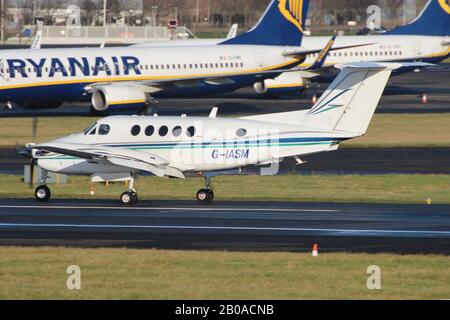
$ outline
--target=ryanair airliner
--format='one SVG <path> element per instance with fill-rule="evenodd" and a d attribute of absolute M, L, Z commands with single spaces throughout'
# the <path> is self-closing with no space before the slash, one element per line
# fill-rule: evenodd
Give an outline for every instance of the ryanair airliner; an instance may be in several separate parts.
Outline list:
<path fill-rule="evenodd" d="M 304 21 L 307 15 L 308 0 L 299 1 L 273 0 L 264 15 L 256 26 L 246 33 L 233 39 L 225 46 L 210 45 L 201 47 L 195 46 L 180 49 L 163 47 L 157 48 L 89 48 L 71 49 L 5 50 L 0 52 L 0 102 L 11 104 L 25 104 L 31 107 L 36 106 L 57 107 L 64 101 L 91 100 L 93 109 L 100 111 L 145 107 L 154 98 L 169 96 L 191 96 L 232 91 L 277 76 L 288 69 L 297 66 L 305 60 L 308 54 L 320 53 L 321 49 L 312 51 L 301 48 Z"/>

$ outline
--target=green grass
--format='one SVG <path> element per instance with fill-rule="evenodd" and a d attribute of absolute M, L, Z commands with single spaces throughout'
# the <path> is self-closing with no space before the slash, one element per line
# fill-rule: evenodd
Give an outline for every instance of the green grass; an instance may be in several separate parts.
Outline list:
<path fill-rule="evenodd" d="M 375 176 L 345 175 L 341 176 L 327 175 L 300 176 L 295 175 L 283 176 L 240 176 L 220 177 L 214 178 L 216 201 L 288 201 L 311 202 L 339 202 L 378 203 L 425 203 L 428 198 L 432 199 L 434 204 L 450 204 L 450 175 L 383 175 Z M 138 180 L 136 185 L 141 199 L 152 200 L 195 200 L 195 194 L 203 185 L 203 180 L 197 178 L 184 180 L 164 179 L 153 177 L 146 177 Z M 76 199 L 112 199 L 117 200 L 119 196 L 126 188 L 122 183 L 106 186 L 99 184 L 94 184 L 96 196 L 89 196 L 89 178 L 70 176 L 68 185 L 51 186 L 53 198 Z M 21 177 L 9 175 L 0 175 L 0 198 L 33 198 L 33 190 L 23 183 Z"/>
<path fill-rule="evenodd" d="M 0 247 L 0 299 L 276 299 L 450 299 L 450 258 L 442 256 L 413 256 L 350 254 L 321 254 L 315 259 L 308 254 L 288 253 L 250 253 L 108 249 L 29 248 L 15 247 Z M 81 290 L 71 291 L 66 289 L 66 268 L 70 265 L 78 265 L 81 269 Z M 366 269 L 371 265 L 378 265 L 381 269 L 381 290 L 368 290 Z"/>
<path fill-rule="evenodd" d="M 365 137 L 353 140 L 344 144 L 344 146 L 363 147 L 383 147 L 414 146 L 419 147 L 450 146 L 450 127 L 448 124 L 448 115 L 442 114 L 400 115 L 383 114 L 375 116 L 368 133 Z M 37 142 L 47 142 L 53 139 L 68 135 L 73 133 L 80 132 L 96 120 L 92 118 L 40 118 L 38 123 Z M 32 119 L 10 119 L 2 118 L 0 121 L 0 147 L 22 145 L 31 142 L 32 138 Z"/>

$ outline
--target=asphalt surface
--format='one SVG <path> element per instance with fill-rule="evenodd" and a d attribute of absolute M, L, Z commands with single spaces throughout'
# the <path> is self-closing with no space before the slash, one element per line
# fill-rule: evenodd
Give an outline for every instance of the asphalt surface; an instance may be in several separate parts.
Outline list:
<path fill-rule="evenodd" d="M 409 73 L 392 77 L 377 110 L 378 113 L 450 113 L 450 67 L 443 67 L 439 69 L 424 70 L 418 73 Z M 245 88 L 232 93 L 200 98 L 166 99 L 161 99 L 158 104 L 158 111 L 160 115 L 179 115 L 184 113 L 194 116 L 207 116 L 212 107 L 219 106 L 219 116 L 236 116 L 280 112 L 308 109 L 312 106 L 311 96 L 313 92 L 309 91 L 306 97 L 295 95 L 281 97 L 277 99 L 260 97 L 252 88 Z M 30 110 L 18 108 L 14 110 L 0 110 L 0 117 L 18 117 L 67 116 L 90 116 L 89 103 L 66 103 L 59 109 Z M 329 84 L 321 84 L 316 92 L 319 96 Z M 422 104 L 421 96 L 425 92 L 428 98 L 428 104 Z"/>
<path fill-rule="evenodd" d="M 316 174 L 450 174 L 450 148 L 342 148 L 331 153 L 320 153 L 302 157 L 306 163 L 300 166 L 297 165 L 294 159 L 287 159 L 280 164 L 279 174 L 301 174 L 305 175 Z M 29 164 L 29 160 L 20 157 L 15 147 L 14 148 L 0 149 L 0 173 L 5 174 L 15 174 L 19 175 L 23 174 L 24 165 Z M 260 174 L 261 167 L 250 167 L 243 170 L 243 174 Z"/>
<path fill-rule="evenodd" d="M 450 206 L 392 205 L 286 203 L 264 203 L 220 202 L 209 205 L 199 205 L 194 202 L 151 202 L 141 201 L 137 207 L 122 207 L 115 201 L 82 201 L 56 200 L 43 205 L 31 200 L 0 200 L 0 245 L 45 245 L 87 247 L 112 247 L 246 251 L 310 251 L 314 243 L 318 243 L 322 252 L 366 252 L 431 253 L 450 254 Z"/>

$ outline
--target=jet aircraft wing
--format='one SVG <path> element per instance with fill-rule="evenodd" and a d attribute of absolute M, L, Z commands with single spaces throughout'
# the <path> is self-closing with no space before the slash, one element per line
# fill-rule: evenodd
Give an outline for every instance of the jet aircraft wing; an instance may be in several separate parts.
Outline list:
<path fill-rule="evenodd" d="M 105 164 L 114 165 L 122 167 L 126 167 L 131 169 L 149 172 L 159 177 L 170 176 L 168 177 L 185 178 L 184 174 L 176 168 L 170 167 L 168 162 L 166 160 L 154 155 L 137 151 L 127 149 L 101 146 L 79 144 L 59 143 L 55 142 L 41 145 L 37 145 L 32 147 L 33 150 L 43 151 L 53 153 L 79 158 Z"/>
<path fill-rule="evenodd" d="M 320 49 L 304 49 L 285 51 L 283 54 L 284 56 L 289 57 L 300 57 L 305 56 L 310 54 L 314 54 L 323 52 L 324 48 Z M 362 47 L 367 46 L 374 45 L 374 43 L 369 43 L 365 44 L 361 44 L 357 45 L 345 46 L 330 48 L 329 51 L 336 51 L 354 48 Z"/>

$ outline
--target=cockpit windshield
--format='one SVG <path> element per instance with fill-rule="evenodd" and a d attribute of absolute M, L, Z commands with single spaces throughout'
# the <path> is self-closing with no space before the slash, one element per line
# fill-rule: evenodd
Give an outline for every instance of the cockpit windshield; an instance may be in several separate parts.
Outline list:
<path fill-rule="evenodd" d="M 93 133 L 91 132 L 95 132 L 97 124 L 97 122 L 96 122 L 93 124 L 85 130 L 84 129 L 84 134 L 87 135 Z"/>

